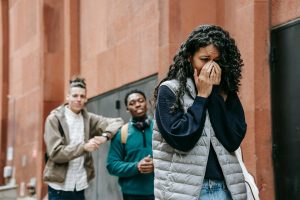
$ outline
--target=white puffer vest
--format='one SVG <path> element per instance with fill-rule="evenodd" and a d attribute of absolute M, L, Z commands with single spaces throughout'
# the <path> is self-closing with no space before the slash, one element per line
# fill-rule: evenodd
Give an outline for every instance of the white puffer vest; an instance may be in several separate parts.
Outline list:
<path fill-rule="evenodd" d="M 155 188 L 155 200 L 198 200 L 201 190 L 203 181 L 205 174 L 208 157 L 211 144 L 215 151 L 223 173 L 224 175 L 226 184 L 231 194 L 233 200 L 246 200 L 246 190 L 243 173 L 235 154 L 227 151 L 215 136 L 215 134 L 210 122 L 209 116 L 207 111 L 205 124 L 202 135 L 192 150 L 188 152 L 183 152 L 175 149 L 168 145 L 159 132 L 159 131 L 155 122 L 153 133 L 153 154 L 155 178 L 154 184 Z M 196 96 L 196 91 L 193 83 L 191 79 L 188 79 L 186 92 L 181 101 L 185 111 L 192 105 Z M 169 88 L 175 93 L 179 86 L 178 81 L 174 80 L 161 83 Z"/>

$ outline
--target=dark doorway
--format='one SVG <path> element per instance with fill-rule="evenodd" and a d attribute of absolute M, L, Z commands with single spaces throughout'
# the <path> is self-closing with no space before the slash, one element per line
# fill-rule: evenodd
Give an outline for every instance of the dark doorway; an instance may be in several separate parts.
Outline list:
<path fill-rule="evenodd" d="M 276 200 L 299 199 L 300 197 L 300 115 L 300 34 L 300 20 L 289 24 L 273 29 L 271 33 L 271 85 L 272 107 L 272 121 L 273 143 L 273 158 L 275 175 L 276 191 Z"/>
<path fill-rule="evenodd" d="M 144 92 L 148 101 L 152 98 L 153 91 L 157 83 L 157 76 L 155 75 L 133 83 L 124 86 L 120 88 L 98 96 L 88 100 L 87 107 L 88 111 L 107 117 L 122 117 L 125 122 L 129 121 L 130 115 L 127 113 L 124 101 L 125 94 L 129 91 L 134 89 L 138 89 Z M 106 169 L 106 162 L 107 154 L 109 149 L 110 141 L 100 147 L 99 151 L 93 152 L 94 164 L 96 172 L 96 178 L 91 182 L 90 186 L 85 193 L 86 199 L 91 200 L 121 200 L 122 197 L 119 186 L 117 182 L 117 178 L 109 175 Z M 152 110 L 148 104 L 149 111 L 148 114 L 152 117 Z"/>

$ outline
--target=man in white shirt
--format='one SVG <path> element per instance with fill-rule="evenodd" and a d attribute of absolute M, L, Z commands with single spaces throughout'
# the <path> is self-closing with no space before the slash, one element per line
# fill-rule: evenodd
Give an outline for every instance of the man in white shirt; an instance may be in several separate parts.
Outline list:
<path fill-rule="evenodd" d="M 67 103 L 53 110 L 46 119 L 44 138 L 46 146 L 48 159 L 44 171 L 44 180 L 48 185 L 48 200 L 54 200 L 63 199 L 84 200 L 84 190 L 88 187 L 88 183 L 95 175 L 91 152 L 97 150 L 101 144 L 112 138 L 119 128 L 122 126 L 123 122 L 121 118 L 108 118 L 90 113 L 85 108 L 85 102 L 87 101 L 86 92 L 86 84 L 84 79 L 76 76 L 70 83 L 69 92 L 67 96 Z"/>

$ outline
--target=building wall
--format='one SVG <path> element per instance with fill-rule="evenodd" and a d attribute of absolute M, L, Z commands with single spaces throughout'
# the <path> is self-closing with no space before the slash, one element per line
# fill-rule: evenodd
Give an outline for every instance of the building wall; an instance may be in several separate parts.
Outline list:
<path fill-rule="evenodd" d="M 126 1 L 120 0 L 113 1 L 105 0 L 80 1 L 80 58 L 81 74 L 87 78 L 87 84 L 89 85 L 88 96 L 94 96 L 142 78 L 156 73 L 159 65 L 159 56 L 157 52 L 159 41 L 159 5 L 157 0 L 141 1 L 130 0 Z"/>
<path fill-rule="evenodd" d="M 64 102 L 67 91 L 68 81 L 72 75 L 80 73 L 86 78 L 88 86 L 88 97 L 93 97 L 121 86 L 157 73 L 160 80 L 165 75 L 173 57 L 180 45 L 186 38 L 193 28 L 200 24 L 211 23 L 223 26 L 235 39 L 244 60 L 243 76 L 240 97 L 245 110 L 248 127 L 248 132 L 242 144 L 246 166 L 256 179 L 261 193 L 261 199 L 275 199 L 271 151 L 272 141 L 270 107 L 270 85 L 268 57 L 269 53 L 269 33 L 271 28 L 300 17 L 300 1 L 259 0 L 233 1 L 217 0 L 208 1 L 190 0 L 113 0 L 91 0 L 87 1 L 73 0 L 12 0 L 0 2 L 0 43 L 3 48 L 0 51 L 0 83 L 0 150 L 0 176 L 5 165 L 11 165 L 15 167 L 13 176 L 19 186 L 19 195 L 26 194 L 25 186 L 32 177 L 37 179 L 38 198 L 44 196 L 46 189 L 42 182 L 43 158 L 45 148 L 43 144 L 43 128 L 45 118 L 51 109 Z M 13 160 L 6 160 L 7 147 L 13 147 Z M 5 181 L 0 179 L 0 184 Z"/>
<path fill-rule="evenodd" d="M 288 22 L 296 19 L 299 18 L 300 14 L 300 2 L 297 0 L 281 1 L 283 0 L 272 0 L 271 3 L 271 25 L 272 27 L 284 24 Z"/>
<path fill-rule="evenodd" d="M 42 44 L 40 24 L 42 19 L 40 9 L 40 1 L 34 0 L 29 2 L 19 1 L 1 1 L 2 6 L 7 5 L 7 18 L 8 26 L 3 32 L 9 33 L 5 41 L 9 46 L 4 46 L 3 51 L 8 51 L 5 55 L 6 62 L 2 62 L 2 69 L 7 70 L 3 75 L 1 85 L 7 85 L 7 90 L 2 92 L 1 96 L 3 101 L 7 101 L 7 105 L 3 108 L 8 108 L 8 114 L 1 119 L 7 118 L 7 130 L 0 135 L 7 135 L 7 140 L 2 142 L 1 146 L 6 142 L 5 152 L 7 152 L 7 148 L 11 148 L 11 155 L 13 159 L 4 161 L 4 165 L 9 165 L 14 167 L 13 176 L 16 179 L 21 195 L 26 193 L 26 184 L 32 178 L 39 178 L 41 172 L 39 169 L 39 149 L 42 145 L 41 140 L 41 132 L 43 120 L 42 115 L 42 104 L 43 100 L 42 95 L 43 89 L 41 84 L 43 80 L 42 74 L 43 70 L 42 65 Z"/>
<path fill-rule="evenodd" d="M 4 184 L 5 182 L 3 176 L 3 169 L 6 163 L 6 154 L 7 140 L 7 136 L 8 108 L 7 110 L 8 104 L 7 96 L 8 92 L 8 3 L 6 3 L 8 2 L 0 4 L 0 46 L 3 48 L 0 48 L 0 184 Z"/>

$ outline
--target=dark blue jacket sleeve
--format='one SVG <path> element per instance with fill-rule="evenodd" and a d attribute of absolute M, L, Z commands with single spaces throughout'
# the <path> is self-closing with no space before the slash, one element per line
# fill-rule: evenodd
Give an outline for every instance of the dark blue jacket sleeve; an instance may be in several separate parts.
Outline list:
<path fill-rule="evenodd" d="M 163 137 L 169 145 L 176 149 L 183 151 L 188 151 L 194 147 L 201 135 L 204 125 L 206 114 L 206 105 L 207 99 L 197 96 L 194 101 L 191 107 L 190 106 L 185 114 L 183 110 L 178 110 L 173 113 L 171 108 L 173 104 L 176 100 L 175 94 L 166 86 L 160 86 L 158 93 L 157 102 L 155 113 L 155 116 L 158 128 Z"/>
<path fill-rule="evenodd" d="M 209 114 L 213 128 L 218 139 L 226 149 L 230 152 L 234 152 L 240 145 L 246 133 L 247 125 L 245 119 L 244 111 L 240 101 L 236 93 L 231 93 L 227 95 L 226 103 L 222 97 L 216 93 L 214 93 L 210 96 L 208 108 Z"/>

